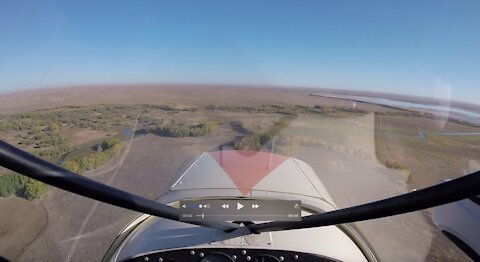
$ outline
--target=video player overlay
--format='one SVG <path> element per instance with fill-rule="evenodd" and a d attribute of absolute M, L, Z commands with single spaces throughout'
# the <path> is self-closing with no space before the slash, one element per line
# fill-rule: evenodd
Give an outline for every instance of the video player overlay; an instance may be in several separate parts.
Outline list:
<path fill-rule="evenodd" d="M 180 201 L 179 211 L 181 212 L 179 217 L 181 221 L 254 221 L 301 221 L 301 201 L 281 200 L 263 200 L 241 199 L 231 199 L 229 200 L 190 200 Z"/>

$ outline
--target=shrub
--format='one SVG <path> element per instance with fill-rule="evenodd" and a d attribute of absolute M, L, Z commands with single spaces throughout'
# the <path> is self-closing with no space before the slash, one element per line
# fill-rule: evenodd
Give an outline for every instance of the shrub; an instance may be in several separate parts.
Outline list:
<path fill-rule="evenodd" d="M 31 134 L 35 135 L 40 134 L 42 130 L 41 127 L 37 126 L 34 126 L 31 130 Z"/>
<path fill-rule="evenodd" d="M 51 131 L 56 131 L 60 129 L 60 125 L 57 123 L 53 121 L 51 121 L 48 125 L 48 130 Z"/>
<path fill-rule="evenodd" d="M 233 142 L 233 146 L 235 150 L 250 150 L 257 151 L 261 149 L 267 142 L 271 140 L 276 136 L 293 120 L 293 116 L 283 116 L 278 120 L 273 123 L 272 127 L 267 131 L 263 133 L 255 133 L 244 137 L 239 140 Z M 286 147 L 288 145 L 283 145 Z"/>
<path fill-rule="evenodd" d="M 213 133 L 216 130 L 217 126 L 217 122 L 215 121 L 206 121 L 206 122 L 198 124 L 198 125 L 190 127 L 189 134 L 189 136 L 194 136 L 192 137 L 205 135 Z"/>
<path fill-rule="evenodd" d="M 19 190 L 23 188 L 25 180 L 23 176 L 17 174 L 11 173 L 0 176 L 0 196 L 3 197 L 7 197 L 15 193 Z"/>
<path fill-rule="evenodd" d="M 76 162 L 78 161 L 73 161 L 67 160 L 69 161 L 64 161 L 61 166 L 65 169 L 74 173 L 81 173 L 82 169 L 81 171 L 80 165 Z"/>
<path fill-rule="evenodd" d="M 104 164 L 109 160 L 115 156 L 121 151 L 122 147 L 121 141 L 117 138 L 106 138 L 102 144 L 102 147 L 107 148 L 100 152 L 93 152 L 90 154 L 82 156 L 74 160 L 68 160 L 63 162 L 61 166 L 65 169 L 78 174 L 88 170 L 92 170 Z"/>
<path fill-rule="evenodd" d="M 386 160 L 385 163 L 386 167 L 388 168 L 400 170 L 405 170 L 406 168 L 405 166 L 401 164 L 396 161 L 392 160 Z"/>
<path fill-rule="evenodd" d="M 26 199 L 31 200 L 39 198 L 46 188 L 45 184 L 39 181 L 14 173 L 4 175 L 0 176 L 0 197 L 7 197 L 13 194 L 18 193 L 23 193 Z"/>
<path fill-rule="evenodd" d="M 260 136 L 258 135 L 249 135 L 251 136 L 246 136 L 242 138 L 239 140 L 233 142 L 233 148 L 236 150 L 246 150 L 257 151 L 261 149 L 262 145 L 260 141 Z"/>
<path fill-rule="evenodd" d="M 105 139 L 102 144 L 102 148 L 103 150 L 107 150 L 115 146 L 116 145 L 121 143 L 121 140 L 117 138 L 113 137 L 108 137 L 110 138 Z"/>
<path fill-rule="evenodd" d="M 28 179 L 28 181 L 27 181 L 24 189 L 24 193 L 25 197 L 29 200 L 33 200 L 39 198 L 43 192 L 44 192 L 46 187 L 45 184 L 39 181 L 32 179 Z"/>

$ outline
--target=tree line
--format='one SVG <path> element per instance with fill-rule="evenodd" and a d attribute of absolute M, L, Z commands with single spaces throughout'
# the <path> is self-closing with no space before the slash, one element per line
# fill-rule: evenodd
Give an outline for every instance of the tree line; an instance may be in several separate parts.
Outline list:
<path fill-rule="evenodd" d="M 61 166 L 66 169 L 74 173 L 80 174 L 85 171 L 92 170 L 104 164 L 109 160 L 115 156 L 121 151 L 122 147 L 122 143 L 120 139 L 111 137 L 104 140 L 101 145 L 102 151 L 100 152 L 93 152 L 89 154 L 82 156 L 72 160 L 67 160 L 63 162 Z"/>
<path fill-rule="evenodd" d="M 186 126 L 159 126 L 150 131 L 160 136 L 175 137 L 194 137 L 206 135 L 213 133 L 216 129 L 218 125 L 216 121 L 207 121 L 202 123 L 188 127 Z"/>

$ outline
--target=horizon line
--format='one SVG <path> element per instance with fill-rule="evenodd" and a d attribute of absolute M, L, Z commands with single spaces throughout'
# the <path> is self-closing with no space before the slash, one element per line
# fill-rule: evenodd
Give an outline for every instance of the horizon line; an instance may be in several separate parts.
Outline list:
<path fill-rule="evenodd" d="M 378 95 L 373 97 L 392 99 L 390 96 L 398 96 L 392 100 L 403 101 L 411 101 L 407 98 L 414 98 L 426 100 L 434 104 L 437 102 L 448 102 L 456 104 L 460 103 L 464 106 L 473 106 L 478 107 L 480 104 L 468 101 L 450 99 L 450 100 L 424 96 L 418 95 L 379 91 L 356 89 L 352 89 L 337 87 L 305 86 L 265 84 L 257 84 L 247 83 L 243 84 L 219 83 L 199 83 L 177 82 L 134 82 L 130 83 L 100 83 L 96 84 L 92 83 L 84 84 L 58 85 L 54 85 L 39 87 L 30 87 L 20 88 L 16 90 L 8 90 L 0 91 L 0 96 L 31 92 L 65 89 L 82 88 L 102 88 L 133 87 L 166 87 L 197 87 L 206 88 L 210 87 L 225 88 L 242 88 L 265 89 L 278 89 L 294 91 L 302 90 L 309 90 L 313 91 L 317 90 L 321 90 L 336 94 L 343 92 L 346 95 L 361 95 Z"/>

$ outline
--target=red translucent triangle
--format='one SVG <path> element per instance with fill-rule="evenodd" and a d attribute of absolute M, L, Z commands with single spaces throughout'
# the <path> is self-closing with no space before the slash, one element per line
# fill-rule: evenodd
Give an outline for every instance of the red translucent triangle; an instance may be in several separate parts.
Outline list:
<path fill-rule="evenodd" d="M 278 166 L 288 159 L 288 157 L 280 155 L 268 153 L 269 152 L 256 152 L 241 150 L 236 151 L 234 150 L 227 150 L 223 151 L 215 151 L 209 153 L 216 161 L 244 196 L 249 194 L 254 186 L 274 170 Z"/>

